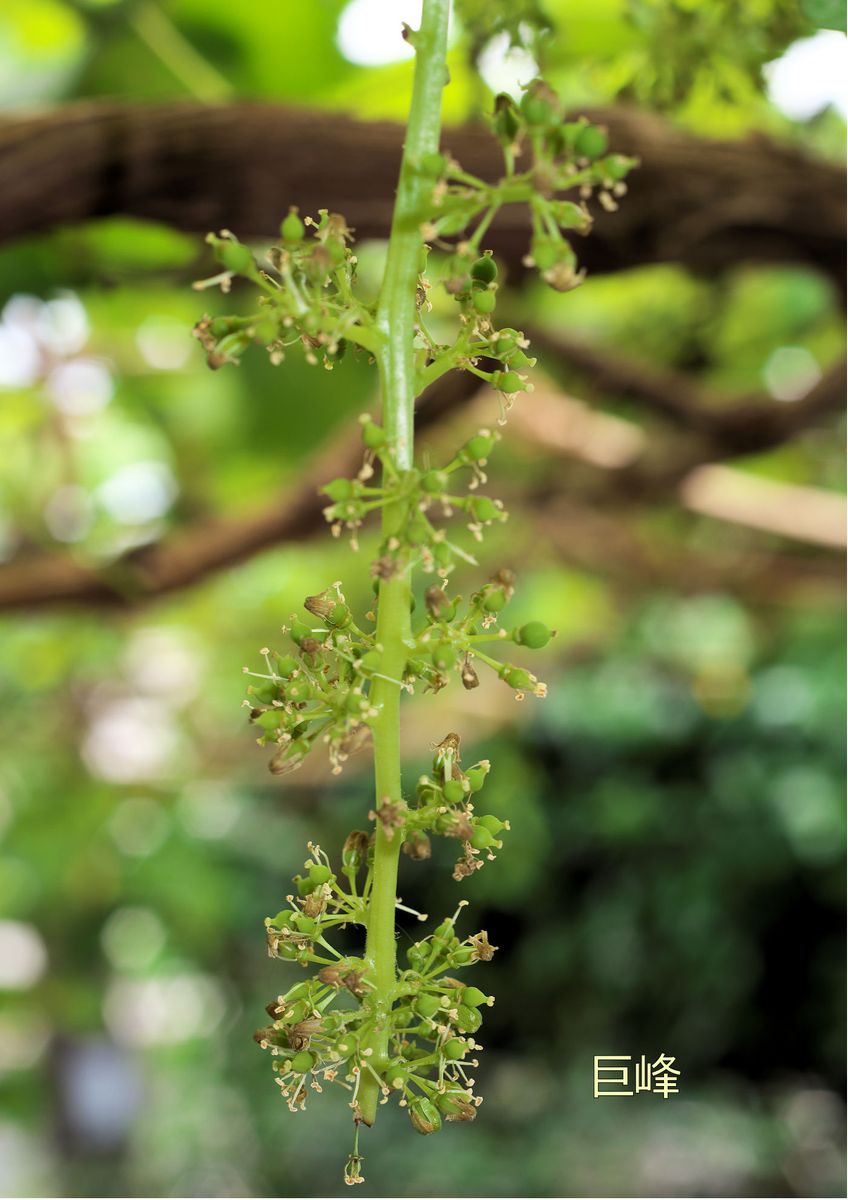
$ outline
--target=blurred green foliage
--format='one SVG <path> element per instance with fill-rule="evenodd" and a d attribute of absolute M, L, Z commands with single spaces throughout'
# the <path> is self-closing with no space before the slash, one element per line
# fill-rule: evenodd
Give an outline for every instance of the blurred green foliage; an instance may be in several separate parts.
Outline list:
<path fill-rule="evenodd" d="M 829 592 L 787 605 L 746 603 L 728 589 L 692 595 L 635 591 L 577 570 L 534 533 L 533 510 L 521 508 L 488 545 L 480 570 L 513 564 L 521 575 L 514 619 L 539 616 L 558 627 L 545 704 L 512 708 L 496 689 L 446 699 L 439 717 L 424 703 L 409 715 L 410 779 L 426 763 L 429 743 L 456 727 L 468 760 L 490 753 L 492 810 L 513 823 L 507 850 L 465 885 L 499 951 L 481 986 L 495 993 L 480 1084 L 487 1098 L 475 1127 L 446 1130 L 436 1159 L 387 1108 L 365 1147 L 369 1184 L 378 1195 L 840 1195 L 842 819 L 842 619 Z M 327 538 L 272 551 L 146 609 L 25 613 L 2 620 L 0 699 L 6 716 L 0 800 L 0 1188 L 8 1195 L 337 1195 L 349 1113 L 328 1095 L 290 1118 L 249 1035 L 291 971 L 264 957 L 262 916 L 276 910 L 310 836 L 332 849 L 369 807 L 367 763 L 357 763 L 337 782 L 320 773 L 273 781 L 243 722 L 241 668 L 308 594 L 341 577 L 360 612 L 369 604 L 368 538 L 358 560 Z M 101 565 L 202 517 L 254 510 L 299 476 L 306 458 L 374 399 L 369 368 L 347 361 L 330 375 L 293 360 L 274 370 L 256 353 L 236 371 L 208 372 L 189 333 L 200 306 L 188 283 L 209 269 L 202 244 L 149 223 L 109 219 L 0 248 L 0 553 L 43 547 Z M 408 63 L 366 68 L 346 60 L 335 39 L 342 0 L 245 6 L 206 1 L 8 0 L 0 12 L 0 100 L 6 107 L 112 95 L 143 101 L 188 95 L 257 97 L 397 118 L 407 104 Z M 795 124 L 763 92 L 762 66 L 794 40 L 839 23 L 826 5 L 691 3 L 546 0 L 552 31 L 541 49 L 554 82 L 574 105 L 622 98 L 664 111 L 699 132 L 736 136 L 757 129 L 838 154 L 844 125 L 832 109 Z M 842 345 L 842 319 L 827 283 L 802 268 L 739 269 L 720 280 L 694 280 L 670 265 L 592 280 L 564 301 L 539 288 L 512 297 L 516 318 L 570 329 L 658 364 L 697 369 L 720 397 L 792 382 L 791 371 L 825 369 Z M 680 1097 L 592 1100 L 592 1055 L 674 1053 L 682 1070 Z M 837 441 L 811 435 L 742 465 L 773 479 L 841 489 L 843 460 Z M 436 915 L 456 907 L 447 850 L 428 863 L 404 865 L 403 899 Z M 692 551 L 732 538 L 730 530 L 669 511 L 650 514 L 659 547 L 669 528 Z M 463 120 L 483 94 L 457 37 L 447 111 Z M 491 469 L 493 487 L 533 482 L 538 460 L 508 438 Z M 378 272 L 380 247 L 363 247 L 363 274 Z M 613 395 L 610 406 L 630 420 L 641 414 Z"/>

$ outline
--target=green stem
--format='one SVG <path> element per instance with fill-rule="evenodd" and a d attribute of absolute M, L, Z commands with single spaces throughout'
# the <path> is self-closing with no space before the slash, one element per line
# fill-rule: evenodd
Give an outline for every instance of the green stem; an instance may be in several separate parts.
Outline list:
<path fill-rule="evenodd" d="M 414 335 L 417 316 L 416 297 L 422 239 L 421 214 L 426 211 L 433 179 L 419 169 L 422 158 L 439 150 L 442 90 L 447 80 L 446 55 L 450 0 L 424 0 L 421 28 L 413 37 L 417 57 L 408 125 L 376 323 L 381 339 L 379 354 L 383 423 L 395 469 L 401 473 L 413 465 L 415 380 Z M 387 801 L 402 805 L 400 753 L 400 687 L 389 680 L 401 680 L 409 651 L 411 587 L 408 561 L 397 560 L 398 572 L 380 584 L 376 641 L 382 650 L 381 676 L 374 684 L 370 695 L 378 715 L 372 720 L 376 807 Z M 374 989 L 368 1000 L 375 1016 L 375 1032 L 369 1043 L 369 1063 L 379 1076 L 387 1064 L 390 1009 L 393 1003 L 396 980 L 395 913 L 399 853 L 403 839 L 399 830 L 391 838 L 378 820 L 365 956 Z M 371 1072 L 364 1072 L 358 1098 L 363 1122 L 374 1123 L 380 1087 Z M 401 502 L 385 506 L 382 521 L 384 540 L 397 533 L 405 516 L 405 504 Z"/>

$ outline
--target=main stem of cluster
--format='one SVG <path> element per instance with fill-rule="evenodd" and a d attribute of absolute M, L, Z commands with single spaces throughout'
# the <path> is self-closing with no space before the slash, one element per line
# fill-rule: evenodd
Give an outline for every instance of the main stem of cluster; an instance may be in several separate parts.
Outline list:
<path fill-rule="evenodd" d="M 422 246 L 422 213 L 427 211 L 432 180 L 421 168 L 422 160 L 439 149 L 442 91 L 447 79 L 446 54 L 450 0 L 424 0 L 421 29 L 408 33 L 416 52 L 412 99 L 384 275 L 377 314 L 380 342 L 377 355 L 382 399 L 382 419 L 393 463 L 398 471 L 408 470 L 413 464 L 415 380 L 414 345 L 417 288 Z M 394 559 L 394 574 L 380 582 L 376 638 L 382 654 L 380 671 L 370 694 L 377 714 L 372 721 L 375 774 L 376 809 L 386 802 L 403 805 L 400 751 L 400 684 L 409 652 L 411 588 L 409 563 L 402 556 Z M 374 1014 L 374 1031 L 367 1047 L 369 1068 L 364 1070 L 357 1097 L 361 1118 L 369 1126 L 375 1119 L 380 1090 L 376 1077 L 388 1066 L 388 1014 L 393 1004 L 396 979 L 396 935 L 395 928 L 398 862 L 402 839 L 399 832 L 385 829 L 378 819 L 365 957 L 374 992 L 368 998 Z M 388 505 L 383 512 L 382 530 L 385 541 L 397 534 L 404 515 L 402 507 Z"/>

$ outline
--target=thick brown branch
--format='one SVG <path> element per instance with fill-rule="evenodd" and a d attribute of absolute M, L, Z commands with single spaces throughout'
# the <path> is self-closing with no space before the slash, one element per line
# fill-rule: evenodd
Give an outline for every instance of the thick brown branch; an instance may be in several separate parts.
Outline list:
<path fill-rule="evenodd" d="M 711 445 L 716 457 L 736 457 L 780 444 L 831 415 L 841 412 L 844 406 L 846 367 L 844 359 L 832 366 L 806 396 L 795 402 L 778 402 L 763 392 L 755 392 L 724 400 L 692 376 L 667 368 L 659 368 L 617 351 L 613 353 L 561 332 L 552 334 L 534 327 L 525 327 L 535 354 L 566 373 L 576 372 L 593 392 L 633 401 L 650 417 L 657 417 Z"/>
<path fill-rule="evenodd" d="M 80 102 L 49 112 L 0 120 L 0 239 L 7 240 L 60 225 L 116 214 L 153 219 L 194 233 L 228 226 L 240 235 L 275 236 L 284 204 L 296 203 L 309 213 L 323 206 L 343 211 L 361 238 L 387 233 L 399 160 L 401 129 L 393 124 L 357 122 L 338 114 L 296 111 L 265 104 L 202 105 L 195 103 L 142 105 L 108 102 Z M 595 230 L 580 249 L 583 262 L 593 272 L 615 271 L 639 264 L 671 261 L 711 274 L 744 261 L 796 261 L 817 267 L 841 285 L 844 239 L 844 187 L 842 170 L 760 137 L 738 142 L 708 141 L 694 137 L 651 114 L 623 108 L 589 110 L 586 115 L 608 126 L 614 147 L 639 156 L 643 165 L 632 176 L 628 201 L 613 217 L 599 211 Z M 472 172 L 492 179 L 501 172 L 500 152 L 486 129 L 470 127 L 448 131 L 444 143 Z M 517 268 L 527 243 L 526 214 L 517 208 L 504 211 L 490 237 L 494 248 Z"/>

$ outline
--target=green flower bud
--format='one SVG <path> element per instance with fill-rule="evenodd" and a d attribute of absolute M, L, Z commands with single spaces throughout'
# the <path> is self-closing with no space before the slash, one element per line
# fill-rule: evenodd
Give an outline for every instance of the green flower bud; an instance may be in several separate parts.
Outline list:
<path fill-rule="evenodd" d="M 532 649 L 541 649 L 548 643 L 553 635 L 552 631 L 540 621 L 531 621 L 515 630 L 513 636 L 515 642 Z"/>
<path fill-rule="evenodd" d="M 583 233 L 587 233 L 591 225 L 591 219 L 585 208 L 570 201 L 560 200 L 558 201 L 551 201 L 549 206 L 551 214 L 559 227 L 565 229 L 575 229 Z"/>
<path fill-rule="evenodd" d="M 261 713 L 253 719 L 254 723 L 264 730 L 271 730 L 279 728 L 286 720 L 286 714 L 280 710 L 269 710 Z"/>
<path fill-rule="evenodd" d="M 498 268 L 489 250 L 483 256 L 479 258 L 472 264 L 470 272 L 473 280 L 486 285 L 493 283 L 498 274 Z"/>
<path fill-rule="evenodd" d="M 446 472 L 438 470 L 429 470 L 422 476 L 421 483 L 423 490 L 429 494 L 437 495 L 445 492 L 449 482 L 449 477 Z"/>
<path fill-rule="evenodd" d="M 254 340 L 261 345 L 268 345 L 277 339 L 279 335 L 279 327 L 277 321 L 271 317 L 267 317 L 256 323 L 252 328 Z"/>
<path fill-rule="evenodd" d="M 465 799 L 466 791 L 461 781 L 452 779 L 445 784 L 443 790 L 444 797 L 448 804 L 455 805 L 460 803 Z"/>
<path fill-rule="evenodd" d="M 462 1032 L 473 1034 L 482 1026 L 482 1016 L 475 1007 L 460 1005 L 457 1011 L 457 1026 Z"/>
<path fill-rule="evenodd" d="M 554 125 L 560 120 L 561 106 L 556 93 L 542 79 L 536 79 L 529 84 L 520 102 L 520 109 L 523 116 L 528 125 L 536 127 L 544 127 Z"/>
<path fill-rule="evenodd" d="M 494 104 L 493 127 L 496 136 L 502 144 L 509 146 L 514 143 L 521 129 L 521 120 L 518 109 L 512 97 L 505 93 L 501 93 L 496 96 Z"/>
<path fill-rule="evenodd" d="M 494 290 L 475 290 L 472 296 L 472 302 L 473 306 L 477 312 L 483 315 L 488 315 L 492 313 L 496 306 L 496 296 Z"/>
<path fill-rule="evenodd" d="M 466 946 L 460 946 L 450 952 L 448 959 L 449 966 L 462 966 L 466 965 L 472 961 L 473 953 L 471 948 Z"/>
<path fill-rule="evenodd" d="M 271 923 L 275 928 L 280 929 L 291 927 L 293 919 L 296 914 L 290 909 L 284 909 L 279 912 L 272 918 Z"/>
<path fill-rule="evenodd" d="M 311 1012 L 311 1006 L 306 999 L 300 998 L 293 1002 L 287 1009 L 284 1020 L 287 1025 L 294 1025 L 305 1019 Z"/>
<path fill-rule="evenodd" d="M 422 861 L 431 858 L 431 843 L 429 837 L 421 831 L 412 831 L 405 840 L 402 848 L 404 853 L 414 861 Z"/>
<path fill-rule="evenodd" d="M 432 553 L 437 566 L 445 569 L 453 565 L 453 552 L 447 541 L 435 542 L 432 548 Z"/>
<path fill-rule="evenodd" d="M 407 960 L 411 968 L 415 970 L 419 969 L 429 954 L 428 948 L 423 943 L 412 943 L 414 944 L 407 948 L 406 954 Z"/>
<path fill-rule="evenodd" d="M 274 651 L 271 656 L 275 672 L 283 678 L 286 679 L 290 678 L 300 665 L 297 659 L 290 655 L 281 655 Z"/>
<path fill-rule="evenodd" d="M 478 826 L 473 831 L 469 840 L 471 845 L 475 850 L 482 851 L 490 849 L 495 843 L 495 839 L 492 833 L 484 826 Z"/>
<path fill-rule="evenodd" d="M 547 270 L 555 266 L 560 260 L 563 243 L 562 239 L 548 235 L 533 237 L 530 247 L 530 254 L 535 264 L 541 272 Z"/>
<path fill-rule="evenodd" d="M 530 674 L 524 669 L 515 667 L 509 664 L 504 664 L 499 673 L 500 677 L 511 687 L 517 690 L 525 691 L 533 688 L 533 680 Z"/>
<path fill-rule="evenodd" d="M 452 1061 L 460 1060 L 465 1057 L 468 1048 L 466 1042 L 462 1039 L 454 1037 L 448 1039 L 442 1047 L 442 1053 L 447 1060 Z"/>
<path fill-rule="evenodd" d="M 281 224 L 280 230 L 283 241 L 289 245 L 294 245 L 302 241 L 305 235 L 305 227 L 303 222 L 299 216 L 297 207 L 292 206 Z"/>
<path fill-rule="evenodd" d="M 386 442 L 385 430 L 369 417 L 362 421 L 362 435 L 363 441 L 367 448 L 374 450 L 378 450 L 384 446 Z"/>
<path fill-rule="evenodd" d="M 433 534 L 433 528 L 423 513 L 417 511 L 408 522 L 406 529 L 407 537 L 412 544 L 419 544 L 428 542 Z"/>
<path fill-rule="evenodd" d="M 216 256 L 225 268 L 227 270 L 237 274 L 243 274 L 249 272 L 254 266 L 253 256 L 247 247 L 237 241 L 226 238 L 216 242 L 215 247 Z"/>
<path fill-rule="evenodd" d="M 272 774 L 279 775 L 287 774 L 295 770 L 301 765 L 302 761 L 309 749 L 308 744 L 295 740 L 271 759 L 269 763 L 269 769 Z"/>
<path fill-rule="evenodd" d="M 455 665 L 457 656 L 453 646 L 448 640 L 437 644 L 431 653 L 431 658 L 434 666 L 440 671 L 446 671 L 451 669 Z"/>
<path fill-rule="evenodd" d="M 437 1096 L 436 1105 L 447 1121 L 467 1121 L 474 1120 L 476 1116 L 476 1109 L 471 1100 L 471 1093 L 463 1090 L 450 1090 Z"/>
<path fill-rule="evenodd" d="M 312 1070 L 317 1060 L 315 1055 L 308 1051 L 303 1050 L 296 1054 L 291 1060 L 291 1069 L 298 1074 L 304 1074 Z"/>
<path fill-rule="evenodd" d="M 466 457 L 474 462 L 483 462 L 488 459 L 494 446 L 499 439 L 499 434 L 482 429 L 478 434 L 468 440 L 460 452 L 460 457 Z"/>
<path fill-rule="evenodd" d="M 506 515 L 503 509 L 489 497 L 476 495 L 469 500 L 469 511 L 476 521 L 483 523 L 490 523 L 497 520 L 503 520 Z"/>
<path fill-rule="evenodd" d="M 313 885 L 313 889 L 326 883 L 333 878 L 332 872 L 326 865 L 313 863 L 308 867 L 308 876 Z"/>
<path fill-rule="evenodd" d="M 417 997 L 414 1006 L 415 1011 L 422 1017 L 426 1018 L 430 1018 L 434 1017 L 441 1007 L 439 998 L 429 993 L 423 993 Z"/>
<path fill-rule="evenodd" d="M 472 793 L 478 792 L 482 787 L 489 771 L 489 766 L 487 762 L 485 765 L 481 764 L 471 768 L 466 772 L 466 779 Z"/>
<path fill-rule="evenodd" d="M 516 330 L 508 327 L 498 331 L 492 346 L 493 353 L 499 358 L 504 359 L 512 355 L 524 340 L 523 335 Z"/>
<path fill-rule="evenodd" d="M 293 923 L 298 932 L 306 937 L 313 937 L 318 930 L 319 924 L 315 918 L 309 917 L 304 914 L 296 915 Z"/>
<path fill-rule="evenodd" d="M 630 170 L 635 164 L 637 160 L 621 155 L 612 155 L 607 157 L 599 164 L 603 171 L 604 176 L 614 182 L 620 181 L 628 174 Z"/>
<path fill-rule="evenodd" d="M 483 605 L 484 609 L 488 612 L 499 612 L 504 608 L 508 600 L 505 589 L 501 588 L 495 588 L 485 594 Z"/>
<path fill-rule="evenodd" d="M 296 704 L 305 702 L 312 698 L 314 691 L 313 687 L 306 678 L 301 676 L 288 682 L 286 689 L 286 696 L 289 701 Z"/>
<path fill-rule="evenodd" d="M 400 1090 L 406 1087 L 409 1081 L 410 1072 L 408 1066 L 404 1063 L 403 1065 L 391 1066 L 386 1070 L 385 1075 L 386 1082 L 389 1087 L 396 1090 Z"/>
<path fill-rule="evenodd" d="M 402 1005 L 391 1010 L 391 1020 L 393 1028 L 400 1030 L 407 1028 L 410 1024 L 413 1018 L 413 1012 L 411 1007 L 407 1005 Z"/>
<path fill-rule="evenodd" d="M 489 997 L 478 988 L 473 986 L 468 986 L 463 988 L 460 999 L 463 1005 L 474 1007 L 479 1007 L 484 1004 L 488 1003 Z"/>
<path fill-rule="evenodd" d="M 513 394 L 523 390 L 525 384 L 516 372 L 512 371 L 502 372 L 495 372 L 492 381 L 492 385 L 505 394 Z"/>
<path fill-rule="evenodd" d="M 342 861 L 344 868 L 348 871 L 358 871 L 364 863 L 367 855 L 368 845 L 368 834 L 363 831 L 355 830 L 348 835 L 342 849 Z"/>
<path fill-rule="evenodd" d="M 293 641 L 299 646 L 305 638 L 312 638 L 312 629 L 299 620 L 295 619 L 292 624 L 289 631 Z"/>
<path fill-rule="evenodd" d="M 477 824 L 489 830 L 492 834 L 496 836 L 506 828 L 506 824 L 502 821 L 493 815 L 487 814 L 477 818 Z"/>
<path fill-rule="evenodd" d="M 438 1109 L 431 1101 L 424 1097 L 418 1096 L 409 1103 L 408 1109 L 409 1117 L 414 1129 L 421 1134 L 429 1134 L 437 1131 L 441 1128 L 442 1122 Z"/>
<path fill-rule="evenodd" d="M 321 491 L 336 503 L 344 501 L 351 498 L 355 495 L 355 485 L 352 480 L 345 478 L 339 478 L 323 486 Z"/>
<path fill-rule="evenodd" d="M 581 129 L 574 142 L 574 149 L 576 154 L 581 157 L 592 158 L 597 158 L 604 154 L 608 145 L 608 140 L 606 132 L 602 127 L 589 124 Z"/>

